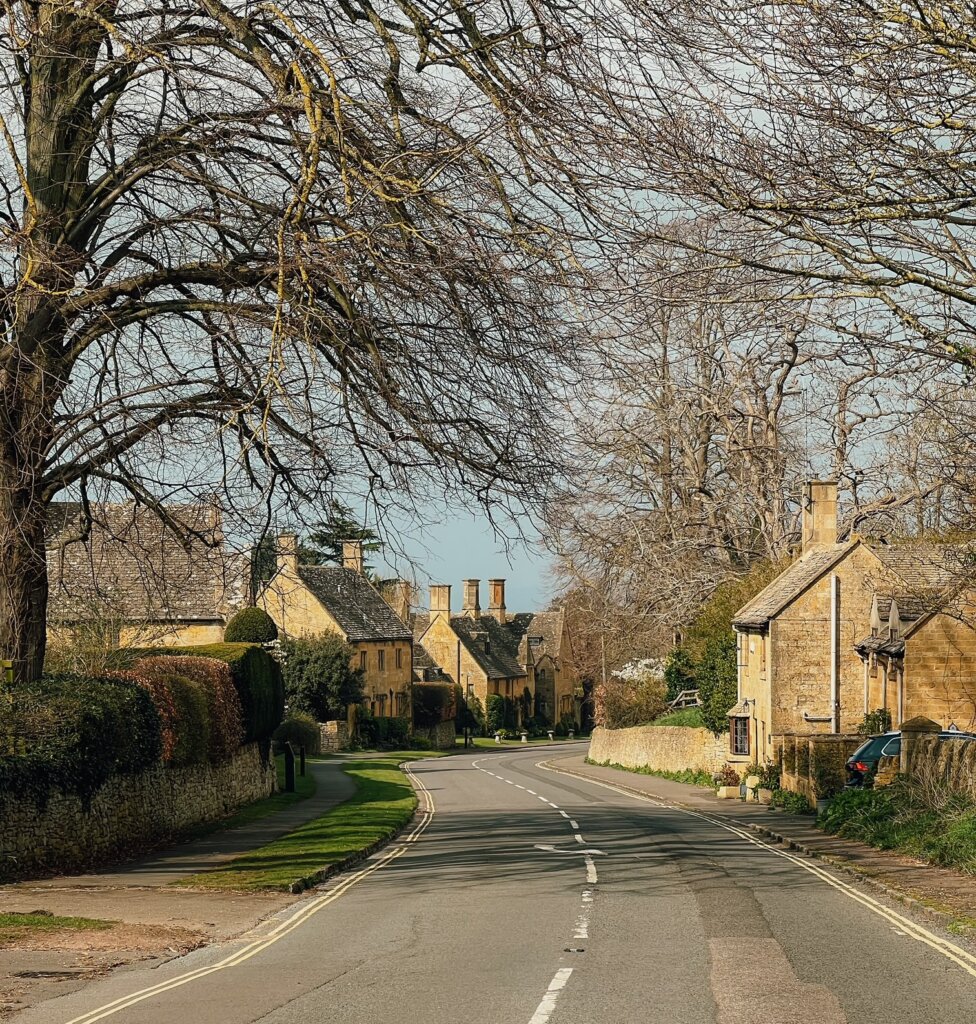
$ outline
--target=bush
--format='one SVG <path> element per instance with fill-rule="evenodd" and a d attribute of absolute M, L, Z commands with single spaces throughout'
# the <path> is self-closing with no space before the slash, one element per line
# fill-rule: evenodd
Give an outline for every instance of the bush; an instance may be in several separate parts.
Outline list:
<path fill-rule="evenodd" d="M 505 728 L 505 700 L 501 695 L 495 694 L 489 694 L 486 699 L 485 708 L 486 708 L 485 717 L 487 730 L 490 734 L 494 734 Z"/>
<path fill-rule="evenodd" d="M 839 744 L 814 743 L 812 747 L 810 758 L 810 779 L 815 795 L 818 799 L 828 799 L 834 797 L 843 790 L 846 781 L 845 760 L 842 749 Z"/>
<path fill-rule="evenodd" d="M 809 803 L 805 797 L 798 793 L 781 789 L 773 790 L 772 805 L 782 808 L 785 812 L 796 814 L 812 814 Z"/>
<path fill-rule="evenodd" d="M 375 719 L 377 726 L 377 738 L 379 749 L 406 749 L 409 741 L 410 725 L 408 719 L 401 717 L 390 717 L 382 716 Z"/>
<path fill-rule="evenodd" d="M 282 719 L 284 712 L 284 690 L 281 668 L 272 656 L 260 646 L 241 643 L 221 643 L 215 644 L 179 647 L 163 647 L 128 651 L 129 660 L 152 656 L 210 658 L 227 663 L 240 702 L 244 731 L 243 743 L 269 739 Z"/>
<path fill-rule="evenodd" d="M 414 684 L 411 689 L 413 725 L 420 728 L 431 728 L 451 717 L 453 693 L 450 684 L 429 683 L 431 684 Z"/>
<path fill-rule="evenodd" d="M 666 686 L 666 698 L 669 702 L 674 701 L 682 691 L 696 688 L 695 667 L 690 654 L 684 647 L 676 647 L 668 655 L 664 670 L 664 678 Z"/>
<path fill-rule="evenodd" d="M 880 708 L 867 714 L 856 728 L 858 734 L 867 736 L 876 735 L 890 731 L 892 727 L 892 717 L 890 711 L 885 708 Z"/>
<path fill-rule="evenodd" d="M 671 711 L 661 716 L 649 724 L 656 726 L 673 726 L 695 728 L 704 728 L 705 724 L 701 708 L 697 707 L 690 707 Z"/>
<path fill-rule="evenodd" d="M 434 748 L 429 739 L 415 736 L 410 739 L 410 749 L 418 751 L 428 751 Z"/>
<path fill-rule="evenodd" d="M 625 728 L 648 723 L 661 716 L 667 710 L 666 688 L 660 663 L 647 659 L 624 666 L 595 688 L 596 724 L 611 729 Z M 567 728 L 575 727 L 564 722 Z"/>
<path fill-rule="evenodd" d="M 308 755 L 319 754 L 321 736 L 318 723 L 311 716 L 301 713 L 292 713 L 282 721 L 273 734 L 276 752 L 282 752 L 285 742 L 290 742 L 296 752 L 303 745 Z"/>
<path fill-rule="evenodd" d="M 284 683 L 290 711 L 301 711 L 322 722 L 344 717 L 348 706 L 363 701 L 362 670 L 351 666 L 356 650 L 335 633 L 325 633 L 319 636 L 287 639 L 280 646 Z"/>
<path fill-rule="evenodd" d="M 0 792 L 44 806 L 53 791 L 77 794 L 86 804 L 110 776 L 137 774 L 159 764 L 162 748 L 160 718 L 147 691 L 128 680 L 91 678 L 71 675 L 47 676 L 17 688 L 10 711 L 10 733 L 16 738 L 20 752 L 0 756 Z"/>
<path fill-rule="evenodd" d="M 278 639 L 278 630 L 274 621 L 267 612 L 260 608 L 254 607 L 247 607 L 236 613 L 229 621 L 224 632 L 224 641 L 228 643 L 251 643 L 266 644 Z"/>
<path fill-rule="evenodd" d="M 729 764 L 725 764 L 718 774 L 718 784 L 721 786 L 738 786 L 741 780 L 737 771 Z"/>
<path fill-rule="evenodd" d="M 171 657 L 142 658 L 131 667 L 135 677 L 176 676 L 200 686 L 205 694 L 208 722 L 207 737 L 208 759 L 213 762 L 225 761 L 240 748 L 244 735 L 243 716 L 240 698 L 234 684 L 230 668 L 227 663 L 211 658 L 181 656 Z M 157 703 L 157 708 L 164 718 L 164 712 Z M 196 763 L 190 760 L 181 763 Z"/>

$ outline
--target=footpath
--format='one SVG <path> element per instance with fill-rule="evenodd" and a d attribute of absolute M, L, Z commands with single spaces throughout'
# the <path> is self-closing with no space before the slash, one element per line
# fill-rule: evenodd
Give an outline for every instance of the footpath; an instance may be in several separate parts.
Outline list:
<path fill-rule="evenodd" d="M 60 931 L 54 947 L 41 934 L 12 948 L 0 948 L 0 1017 L 53 994 L 64 993 L 121 964 L 177 956 L 206 943 L 230 939 L 244 933 L 300 897 L 284 893 L 201 891 L 175 887 L 171 884 L 267 844 L 318 817 L 354 794 L 355 784 L 342 770 L 342 760 L 307 762 L 317 786 L 314 795 L 240 827 L 216 831 L 186 843 L 175 844 L 101 872 L 0 885 L 0 913 L 37 913 L 117 922 L 110 929 L 79 931 L 73 940 Z"/>
<path fill-rule="evenodd" d="M 860 843 L 827 834 L 816 828 L 810 816 L 790 814 L 758 804 L 718 799 L 712 790 L 624 770 L 587 764 L 583 755 L 550 758 L 547 763 L 558 771 L 611 784 L 638 794 L 698 811 L 753 831 L 763 841 L 816 858 L 860 879 L 919 912 L 956 934 L 976 936 L 976 877 L 937 867 Z"/>

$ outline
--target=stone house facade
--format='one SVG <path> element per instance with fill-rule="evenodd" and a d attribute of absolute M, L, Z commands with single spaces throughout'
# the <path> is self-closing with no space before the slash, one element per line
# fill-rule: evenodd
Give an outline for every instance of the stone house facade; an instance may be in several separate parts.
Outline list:
<path fill-rule="evenodd" d="M 412 631 L 364 575 L 362 543 L 354 540 L 343 545 L 343 567 L 299 564 L 297 537 L 291 533 L 279 536 L 276 572 L 259 593 L 256 603 L 272 617 L 282 634 L 289 637 L 312 636 L 328 632 L 337 633 L 355 649 L 351 664 L 363 670 L 365 704 L 377 716 L 402 716 L 410 714 L 410 688 L 412 677 Z"/>
<path fill-rule="evenodd" d="M 489 605 L 483 612 L 480 603 L 480 580 L 470 579 L 463 581 L 463 602 L 459 615 L 451 614 L 451 585 L 434 583 L 430 590 L 430 614 L 414 616 L 414 634 L 418 652 L 417 665 L 422 665 L 425 678 L 446 680 L 459 685 L 467 696 L 477 698 L 484 707 L 488 696 L 497 695 L 516 700 L 529 690 L 533 715 L 553 724 L 565 715 L 579 721 L 576 695 L 578 676 L 563 610 L 538 613 L 508 613 L 505 601 L 505 579 L 489 579 Z"/>
<path fill-rule="evenodd" d="M 886 665 L 888 654 L 864 644 L 880 635 L 877 620 L 884 597 L 899 594 L 904 606 L 940 607 L 952 576 L 946 564 L 947 549 L 924 545 L 892 545 L 864 537 L 838 541 L 836 482 L 816 480 L 807 484 L 802 512 L 802 544 L 799 558 L 734 615 L 733 624 L 737 637 L 738 702 L 730 711 L 730 760 L 745 763 L 770 759 L 774 736 L 799 733 L 851 733 L 869 711 L 887 705 L 895 722 L 922 713 L 943 721 L 964 699 L 960 688 L 965 674 L 976 670 L 976 637 L 970 639 L 971 629 L 960 622 L 950 627 L 943 613 L 914 618 L 911 623 L 928 641 L 919 640 L 916 667 L 910 674 L 896 658 L 890 662 L 887 682 L 871 685 L 879 663 Z"/>
<path fill-rule="evenodd" d="M 131 502 L 94 504 L 84 508 L 80 503 L 56 502 L 51 505 L 46 553 L 49 579 L 48 638 L 51 645 L 75 640 L 82 631 L 97 633 L 106 646 L 186 645 L 220 642 L 227 619 L 248 601 L 248 560 L 245 553 L 229 550 L 223 539 L 220 508 L 214 503 L 175 504 L 164 506 L 166 521 L 148 507 Z"/>

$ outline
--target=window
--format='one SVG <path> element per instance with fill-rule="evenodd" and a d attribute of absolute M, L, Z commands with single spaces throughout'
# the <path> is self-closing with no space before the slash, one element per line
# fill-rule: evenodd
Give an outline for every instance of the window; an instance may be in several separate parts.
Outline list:
<path fill-rule="evenodd" d="M 402 658 L 403 652 L 401 648 L 397 648 L 395 652 L 395 664 L 397 669 L 402 669 Z"/>
<path fill-rule="evenodd" d="M 367 651 L 363 650 L 360 653 L 360 669 L 364 671 L 367 669 Z"/>
<path fill-rule="evenodd" d="M 377 667 L 379 671 L 383 671 L 385 668 L 385 650 L 381 649 L 377 652 Z"/>
<path fill-rule="evenodd" d="M 731 740 L 731 753 L 734 755 L 748 755 L 750 751 L 749 719 L 745 717 L 735 717 L 730 720 L 731 728 L 730 732 Z"/>

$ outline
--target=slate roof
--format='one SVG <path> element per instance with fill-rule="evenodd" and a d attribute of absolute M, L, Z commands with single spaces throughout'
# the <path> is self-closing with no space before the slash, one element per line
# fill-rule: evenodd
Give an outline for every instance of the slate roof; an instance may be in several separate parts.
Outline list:
<path fill-rule="evenodd" d="M 505 625 L 500 625 L 494 617 L 485 615 L 477 619 L 461 616 L 451 617 L 451 625 L 464 646 L 489 678 L 512 678 L 526 676 L 526 669 L 519 661 L 519 635 Z"/>
<path fill-rule="evenodd" d="M 245 553 L 227 551 L 223 545 L 220 510 L 210 503 L 166 505 L 166 513 L 176 525 L 167 527 L 153 510 L 134 502 L 92 504 L 90 522 L 80 503 L 60 502 L 51 505 L 48 524 L 47 555 L 49 582 L 48 618 L 54 622 L 79 622 L 101 614 L 117 615 L 129 621 L 155 622 L 223 622 L 235 608 L 246 604 L 248 559 Z"/>
<path fill-rule="evenodd" d="M 763 628 L 773 618 L 858 544 L 855 542 L 814 550 L 802 556 L 771 582 L 756 596 L 736 612 L 733 618 L 734 625 L 747 628 Z"/>
<path fill-rule="evenodd" d="M 959 584 L 960 568 L 953 565 L 960 549 L 947 546 L 922 544 L 891 546 L 869 541 L 870 549 L 889 569 L 906 582 L 908 592 L 913 594 L 950 589 Z"/>
<path fill-rule="evenodd" d="M 351 642 L 385 640 L 413 640 L 413 633 L 409 626 L 401 620 L 364 576 L 352 570 L 338 567 L 298 565 L 298 575 L 308 589 L 332 616 Z"/>

